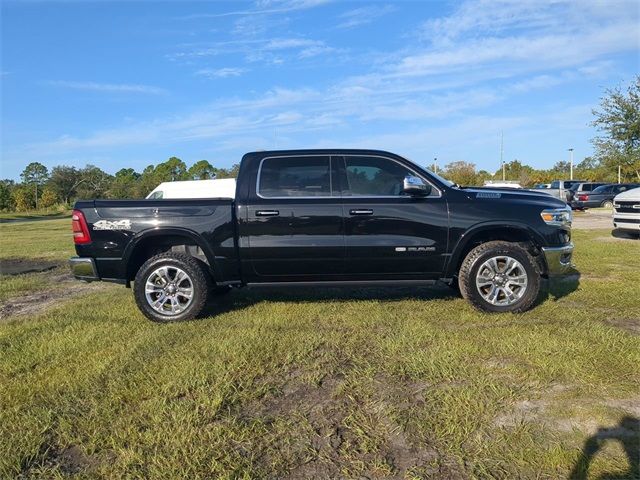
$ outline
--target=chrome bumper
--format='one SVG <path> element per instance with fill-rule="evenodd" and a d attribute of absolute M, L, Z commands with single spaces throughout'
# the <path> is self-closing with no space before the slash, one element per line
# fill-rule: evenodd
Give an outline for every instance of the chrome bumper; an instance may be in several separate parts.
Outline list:
<path fill-rule="evenodd" d="M 69 259 L 69 263 L 73 276 L 77 279 L 87 281 L 96 281 L 101 279 L 98 277 L 95 262 L 92 258 L 73 257 Z"/>
<path fill-rule="evenodd" d="M 572 254 L 575 246 L 572 243 L 562 247 L 543 247 L 542 249 L 545 259 L 547 267 L 547 272 L 549 276 L 565 275 L 575 272 L 575 266 L 572 262 Z"/>

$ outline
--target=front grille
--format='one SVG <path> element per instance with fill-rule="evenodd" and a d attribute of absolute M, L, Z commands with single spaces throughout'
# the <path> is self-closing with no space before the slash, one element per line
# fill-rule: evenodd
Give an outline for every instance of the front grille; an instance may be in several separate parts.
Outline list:
<path fill-rule="evenodd" d="M 636 201 L 616 201 L 614 204 L 615 211 L 619 213 L 636 213 L 640 214 L 640 202 Z"/>
<path fill-rule="evenodd" d="M 623 223 L 636 223 L 640 224 L 640 218 L 630 218 L 618 217 L 614 217 L 614 222 Z"/>

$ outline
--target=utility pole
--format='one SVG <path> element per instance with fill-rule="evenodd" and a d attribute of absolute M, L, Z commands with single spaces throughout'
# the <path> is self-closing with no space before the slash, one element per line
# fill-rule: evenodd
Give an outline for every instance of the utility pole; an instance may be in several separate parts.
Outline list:
<path fill-rule="evenodd" d="M 574 149 L 573 148 L 569 148 L 568 150 L 570 153 L 570 180 L 573 180 L 573 153 Z"/>
<path fill-rule="evenodd" d="M 505 164 L 503 159 L 504 147 L 504 140 L 503 131 L 501 131 L 501 135 L 500 154 L 500 161 L 502 166 L 502 170 L 503 176 L 502 180 L 505 181 L 506 179 Z"/>
<path fill-rule="evenodd" d="M 618 168 L 618 184 L 622 183 L 621 182 L 621 165 L 619 165 Z"/>

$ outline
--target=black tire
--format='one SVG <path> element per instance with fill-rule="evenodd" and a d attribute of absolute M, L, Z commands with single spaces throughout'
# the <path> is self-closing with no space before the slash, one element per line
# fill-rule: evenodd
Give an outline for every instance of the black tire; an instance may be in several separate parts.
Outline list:
<path fill-rule="evenodd" d="M 613 208 L 613 201 L 611 200 L 606 200 L 602 202 L 601 207 L 606 208 Z"/>
<path fill-rule="evenodd" d="M 149 259 L 141 266 L 136 275 L 133 288 L 135 301 L 141 312 L 150 320 L 163 323 L 189 320 L 198 316 L 206 304 L 211 286 L 211 279 L 209 274 L 206 270 L 204 264 L 192 256 L 182 253 L 169 252 L 157 255 Z M 162 313 L 153 308 L 147 300 L 146 291 L 147 280 L 161 267 L 178 268 L 187 274 L 191 286 L 192 294 L 190 302 L 180 313 Z"/>
<path fill-rule="evenodd" d="M 480 245 L 471 250 L 463 261 L 458 274 L 458 282 L 462 296 L 476 308 L 482 311 L 495 313 L 502 312 L 520 313 L 530 309 L 538 298 L 541 286 L 541 273 L 537 262 L 527 250 L 526 245 L 502 241 L 492 241 Z M 510 257 L 518 261 L 526 273 L 527 286 L 523 288 L 520 298 L 508 305 L 498 305 L 491 303 L 482 296 L 476 283 L 479 270 L 486 261 L 499 256 Z"/>

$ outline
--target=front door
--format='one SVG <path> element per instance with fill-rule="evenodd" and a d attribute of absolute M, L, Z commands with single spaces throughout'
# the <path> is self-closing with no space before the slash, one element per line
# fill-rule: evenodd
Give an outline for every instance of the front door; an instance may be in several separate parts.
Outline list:
<path fill-rule="evenodd" d="M 326 155 L 310 155 L 306 156 L 277 156 L 264 158 L 259 165 L 256 194 L 247 207 L 247 233 L 253 273 L 261 281 L 269 281 L 270 277 L 275 281 L 296 281 L 313 280 L 340 275 L 343 270 L 344 252 L 344 232 L 341 200 L 335 185 L 335 176 L 332 172 L 331 157 Z"/>
<path fill-rule="evenodd" d="M 411 197 L 402 192 L 404 178 L 409 175 L 422 177 L 426 184 L 431 182 L 399 160 L 377 156 L 345 156 L 339 166 L 339 178 L 343 185 L 343 213 L 345 220 L 345 241 L 346 247 L 345 274 L 382 279 L 386 277 L 399 278 L 435 278 L 442 272 L 447 251 L 448 213 L 446 201 L 441 192 L 433 185 L 430 195 L 423 197 Z"/>

